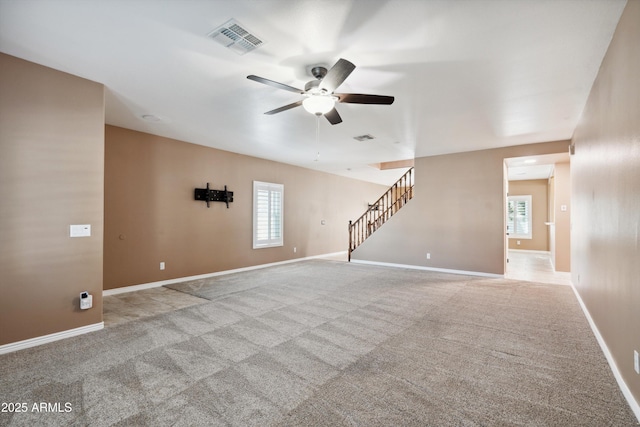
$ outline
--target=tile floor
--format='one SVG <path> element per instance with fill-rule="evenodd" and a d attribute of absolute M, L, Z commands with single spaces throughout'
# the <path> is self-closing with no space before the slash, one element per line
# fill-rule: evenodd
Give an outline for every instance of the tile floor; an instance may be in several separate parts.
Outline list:
<path fill-rule="evenodd" d="M 525 252 L 521 251 L 509 251 L 507 269 L 505 276 L 508 279 L 532 281 L 542 283 L 564 285 L 571 285 L 571 275 L 567 272 L 555 272 L 552 264 L 550 253 Z"/>
<path fill-rule="evenodd" d="M 107 296 L 103 298 L 104 321 L 105 328 L 133 320 L 164 313 L 174 310 L 204 303 L 209 300 L 200 298 L 164 287 L 159 287 L 150 289 Z M 564 285 L 570 285 L 570 273 L 554 272 L 549 254 L 510 251 L 509 256 L 510 261 L 505 275 L 507 279 L 533 281 L 541 283 Z M 326 258 L 332 260 L 347 261 L 346 253 Z"/>

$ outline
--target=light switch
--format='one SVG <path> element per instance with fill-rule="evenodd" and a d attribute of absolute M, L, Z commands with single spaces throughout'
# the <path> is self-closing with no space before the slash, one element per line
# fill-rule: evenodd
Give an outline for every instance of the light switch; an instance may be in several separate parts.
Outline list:
<path fill-rule="evenodd" d="M 80 225 L 70 225 L 70 237 L 87 237 L 91 236 L 91 225 L 89 224 L 82 224 Z"/>

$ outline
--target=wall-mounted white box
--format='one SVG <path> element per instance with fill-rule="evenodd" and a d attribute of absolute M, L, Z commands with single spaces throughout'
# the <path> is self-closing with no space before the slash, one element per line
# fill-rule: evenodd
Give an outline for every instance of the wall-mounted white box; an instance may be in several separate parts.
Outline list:
<path fill-rule="evenodd" d="M 91 225 L 89 224 L 81 224 L 79 225 L 70 225 L 70 237 L 87 237 L 91 236 Z"/>
<path fill-rule="evenodd" d="M 92 308 L 92 295 L 91 295 L 86 291 L 80 293 L 80 309 L 84 310 Z"/>

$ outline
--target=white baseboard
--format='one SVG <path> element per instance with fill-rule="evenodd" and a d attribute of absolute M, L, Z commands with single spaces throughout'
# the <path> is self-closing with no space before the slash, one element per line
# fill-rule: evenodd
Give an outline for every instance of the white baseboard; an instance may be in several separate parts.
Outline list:
<path fill-rule="evenodd" d="M 625 398 L 629 404 L 640 425 L 640 404 L 634 398 L 629 388 L 625 382 L 605 341 L 598 329 L 590 314 L 579 293 L 572 283 L 571 286 L 577 299 L 600 346 L 619 386 Z"/>
<path fill-rule="evenodd" d="M 389 267 L 421 270 L 438 272 L 465 275 L 477 276 L 495 278 L 504 278 L 504 275 L 481 272 L 437 268 L 413 265 L 400 264 L 380 262 L 373 261 L 359 260 L 352 259 L 351 262 L 354 263 L 383 266 Z"/>
<path fill-rule="evenodd" d="M 103 296 L 107 296 L 143 290 L 187 281 L 203 279 L 224 275 L 265 268 L 280 265 L 314 259 L 330 257 L 341 255 L 346 255 L 348 251 L 342 251 L 333 253 L 319 255 L 299 258 L 271 263 L 245 267 L 200 275 L 189 276 L 166 280 L 111 289 L 103 291 Z"/>
<path fill-rule="evenodd" d="M 0 354 L 5 354 L 33 347 L 71 337 L 91 332 L 100 330 L 104 328 L 104 322 L 98 323 L 63 331 L 47 335 L 7 344 L 0 346 Z"/>

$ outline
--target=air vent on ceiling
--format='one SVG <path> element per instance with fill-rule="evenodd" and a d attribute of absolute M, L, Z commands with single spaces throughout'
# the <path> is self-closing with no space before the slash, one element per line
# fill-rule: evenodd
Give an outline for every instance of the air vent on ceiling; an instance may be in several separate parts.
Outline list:
<path fill-rule="evenodd" d="M 375 137 L 369 134 L 363 134 L 365 135 L 355 136 L 354 139 L 356 139 L 358 141 L 373 140 Z"/>
<path fill-rule="evenodd" d="M 262 40 L 250 32 L 242 25 L 233 19 L 231 19 L 208 34 L 208 37 L 237 53 L 241 55 L 251 51 L 265 43 Z"/>

